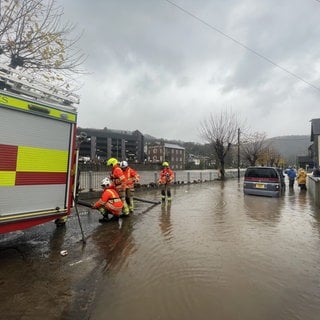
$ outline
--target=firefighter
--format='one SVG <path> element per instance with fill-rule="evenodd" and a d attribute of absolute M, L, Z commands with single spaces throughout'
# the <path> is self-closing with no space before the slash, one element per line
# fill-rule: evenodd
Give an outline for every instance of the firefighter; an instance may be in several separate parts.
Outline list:
<path fill-rule="evenodd" d="M 128 162 L 126 161 L 120 161 L 120 166 L 127 180 L 126 189 L 126 201 L 129 207 L 129 212 L 132 213 L 134 209 L 134 204 L 133 200 L 135 188 L 135 183 L 139 182 L 140 181 L 140 177 L 138 173 L 135 170 L 128 166 Z"/>
<path fill-rule="evenodd" d="M 110 178 L 112 182 L 113 182 L 118 193 L 123 203 L 123 207 L 122 211 L 124 215 L 129 215 L 129 209 L 128 205 L 126 201 L 126 178 L 121 168 L 120 168 L 118 160 L 115 158 L 109 158 L 107 161 L 107 166 L 111 167 L 111 171 Z"/>
<path fill-rule="evenodd" d="M 123 208 L 123 204 L 118 193 L 115 189 L 115 186 L 110 179 L 106 177 L 101 182 L 101 187 L 103 188 L 103 192 L 100 199 L 95 203 L 92 204 L 92 208 L 97 209 L 102 214 L 103 218 L 98 221 L 102 223 L 112 220 L 117 220 L 120 216 Z"/>
<path fill-rule="evenodd" d="M 164 203 L 167 197 L 168 202 L 171 202 L 171 194 L 170 185 L 173 183 L 174 179 L 174 172 L 169 167 L 169 163 L 166 161 L 165 160 L 162 164 L 163 169 L 161 171 L 159 177 L 159 182 L 161 189 L 161 197 L 162 203 Z"/>

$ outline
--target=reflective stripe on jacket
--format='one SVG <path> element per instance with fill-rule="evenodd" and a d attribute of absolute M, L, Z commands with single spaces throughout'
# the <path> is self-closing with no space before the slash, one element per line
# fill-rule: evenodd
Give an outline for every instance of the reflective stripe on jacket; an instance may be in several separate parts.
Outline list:
<path fill-rule="evenodd" d="M 126 186 L 126 178 L 122 170 L 119 165 L 115 165 L 112 169 L 112 172 L 110 177 L 113 182 L 114 183 L 117 190 L 125 190 Z"/>
<path fill-rule="evenodd" d="M 174 178 L 174 172 L 169 168 L 164 168 L 160 173 L 159 179 L 159 183 L 162 184 L 171 184 L 173 182 Z"/>
<path fill-rule="evenodd" d="M 127 188 L 132 189 L 134 189 L 134 186 L 135 182 L 139 182 L 140 178 L 140 177 L 137 172 L 133 169 L 129 167 L 127 167 L 123 172 L 126 178 L 127 182 L 126 181 L 127 187 Z"/>
<path fill-rule="evenodd" d="M 93 207 L 95 208 L 99 208 L 103 206 L 112 213 L 119 216 L 122 210 L 123 204 L 116 190 L 112 189 L 105 189 L 100 199 L 95 203 Z"/>

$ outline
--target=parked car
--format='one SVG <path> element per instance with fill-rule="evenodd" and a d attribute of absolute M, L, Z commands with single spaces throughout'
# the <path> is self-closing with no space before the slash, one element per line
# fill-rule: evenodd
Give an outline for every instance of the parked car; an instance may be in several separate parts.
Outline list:
<path fill-rule="evenodd" d="M 273 167 L 248 167 L 245 172 L 244 177 L 244 184 L 243 186 L 244 194 L 249 195 L 268 196 L 273 197 L 277 197 L 281 196 L 285 187 L 284 184 L 284 179 L 283 175 L 277 168 Z"/>
<path fill-rule="evenodd" d="M 284 191 L 286 185 L 285 184 L 285 175 L 283 171 L 283 169 L 279 168 L 277 168 L 277 170 L 279 174 L 281 181 L 282 191 Z"/>

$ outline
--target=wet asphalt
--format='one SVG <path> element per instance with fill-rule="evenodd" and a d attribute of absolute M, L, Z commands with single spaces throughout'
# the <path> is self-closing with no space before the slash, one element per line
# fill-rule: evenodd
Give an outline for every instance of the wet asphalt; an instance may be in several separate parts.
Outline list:
<path fill-rule="evenodd" d="M 119 230 L 123 220 L 109 222 L 107 226 L 98 222 L 101 217 L 98 211 L 78 204 L 73 210 L 65 226 L 56 227 L 55 223 L 51 222 L 21 231 L 0 235 L 0 320 L 26 320 L 45 319 L 49 320 L 74 319 L 89 319 L 93 306 L 93 302 L 99 289 L 99 283 L 103 275 L 103 262 L 105 258 L 93 238 L 98 239 L 102 237 L 112 243 L 112 230 Z M 125 218 L 127 223 L 130 219 L 137 219 L 138 214 L 141 217 L 156 205 L 139 201 L 137 205 L 137 213 L 130 217 Z M 159 192 L 155 191 L 148 192 L 147 198 L 151 201 L 159 202 Z M 89 203 L 95 199 L 86 199 L 85 202 Z M 144 197 L 143 193 L 138 193 L 138 197 Z"/>
<path fill-rule="evenodd" d="M 317 320 L 320 311 L 319 278 L 320 212 L 313 205 L 307 193 L 287 190 L 283 199 L 267 199 L 243 196 L 241 183 L 231 180 L 226 183 L 217 181 L 194 185 L 174 187 L 172 208 L 137 200 L 134 215 L 115 222 L 100 224 L 98 211 L 79 205 L 74 209 L 65 226 L 59 228 L 52 222 L 21 231 L 0 235 L 0 320 L 25 320 L 44 319 L 49 320 L 140 319 L 213 319 L 214 312 L 218 320 L 279 319 Z M 156 189 L 135 194 L 141 199 L 157 202 L 160 197 L 160 191 Z"/>

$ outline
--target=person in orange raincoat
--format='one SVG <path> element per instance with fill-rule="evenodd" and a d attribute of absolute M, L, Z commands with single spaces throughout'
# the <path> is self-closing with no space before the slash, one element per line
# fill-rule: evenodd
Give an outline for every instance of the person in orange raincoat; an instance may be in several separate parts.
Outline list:
<path fill-rule="evenodd" d="M 162 164 L 163 169 L 161 171 L 159 177 L 159 182 L 161 189 L 161 199 L 164 204 L 165 201 L 167 196 L 168 203 L 169 202 L 171 202 L 171 193 L 170 186 L 174 181 L 174 172 L 169 167 L 169 163 L 166 161 L 165 160 Z"/>
<path fill-rule="evenodd" d="M 124 215 L 129 215 L 129 209 L 128 205 L 126 201 L 126 186 L 127 180 L 121 168 L 120 168 L 118 160 L 115 158 L 111 158 L 107 160 L 107 166 L 108 166 L 112 167 L 110 177 L 111 181 L 113 182 L 118 193 L 123 203 L 123 209 L 122 211 Z"/>
<path fill-rule="evenodd" d="M 105 178 L 101 181 L 101 185 L 104 189 L 100 199 L 92 205 L 92 208 L 97 209 L 103 215 L 103 219 L 99 219 L 99 222 L 107 222 L 111 220 L 115 220 L 120 217 L 122 212 L 123 204 L 118 193 L 117 192 L 114 185 L 109 178 Z"/>
<path fill-rule="evenodd" d="M 140 181 L 140 177 L 136 170 L 128 166 L 128 162 L 126 161 L 120 161 L 120 166 L 123 171 L 124 175 L 125 175 L 127 180 L 126 195 L 126 201 L 129 207 L 129 212 L 132 213 L 134 209 L 134 202 L 133 200 L 135 188 L 135 183 L 139 182 Z"/>

